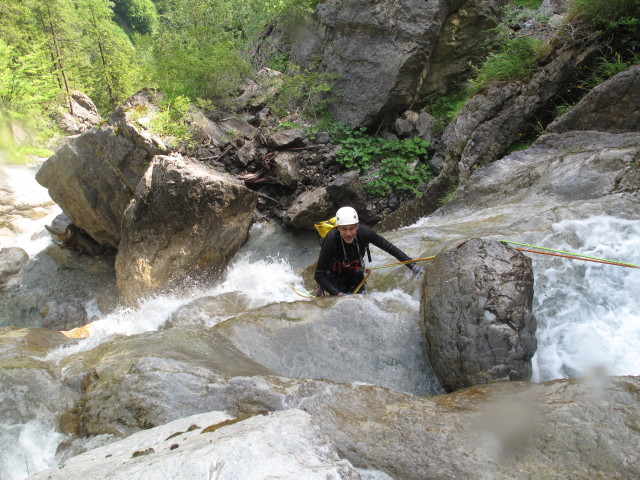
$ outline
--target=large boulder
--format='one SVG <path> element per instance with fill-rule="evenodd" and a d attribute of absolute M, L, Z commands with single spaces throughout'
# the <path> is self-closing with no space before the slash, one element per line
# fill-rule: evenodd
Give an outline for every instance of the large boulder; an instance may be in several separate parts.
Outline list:
<path fill-rule="evenodd" d="M 413 102 L 428 65 L 429 57 L 437 41 L 451 4 L 450 0 L 414 0 L 371 2 L 367 0 L 329 0 L 319 4 L 308 27 L 293 45 L 290 60 L 306 68 L 320 58 L 320 70 L 336 76 L 332 91 L 340 93 L 339 97 L 331 106 L 335 119 L 353 126 L 374 124 L 381 118 L 404 110 Z"/>
<path fill-rule="evenodd" d="M 498 15 L 497 8 L 505 4 L 504 0 L 481 1 L 475 0 L 440 0 L 422 1 L 414 0 L 371 2 L 364 0 L 331 0 L 318 4 L 309 26 L 298 30 L 291 52 L 290 61 L 305 68 L 317 66 L 321 71 L 334 76 L 333 92 L 338 93 L 330 106 L 335 119 L 346 122 L 349 126 L 372 125 L 392 121 L 396 115 L 413 106 L 420 107 L 419 103 L 446 94 L 452 84 L 458 84 L 472 71 L 469 62 L 483 54 L 484 44 L 482 40 L 489 37 Z M 271 41 L 278 43 L 277 32 L 271 32 Z"/>
<path fill-rule="evenodd" d="M 529 380 L 532 372 L 531 359 L 536 350 L 536 321 L 532 311 L 533 289 L 533 275 L 530 259 L 521 253 L 499 242 L 479 239 L 471 239 L 437 256 L 427 269 L 421 288 L 421 313 L 428 356 L 435 373 L 444 388 L 449 392 L 494 380 Z"/>
<path fill-rule="evenodd" d="M 146 131 L 141 125 L 146 123 L 142 120 L 153 112 L 153 99 L 148 92 L 142 92 L 133 96 L 110 117 L 109 124 L 82 134 L 69 140 L 61 149 L 44 163 L 36 175 L 36 181 L 48 189 L 50 197 L 59 205 L 72 222 L 90 235 L 94 240 L 103 245 L 116 248 L 120 242 L 120 227 L 124 211 L 133 197 L 135 189 L 154 155 L 164 152 L 166 148 L 163 142 Z"/>
<path fill-rule="evenodd" d="M 80 134 L 94 127 L 100 123 L 102 119 L 94 103 L 88 96 L 81 92 L 77 91 L 72 91 L 69 100 L 70 107 L 56 113 L 56 120 L 58 125 L 64 131 L 70 135 L 75 135 Z"/>
<path fill-rule="evenodd" d="M 118 289 L 124 302 L 130 304 L 142 297 L 187 278 L 204 273 L 217 273 L 221 271 L 246 239 L 258 196 L 239 182 L 200 163 L 177 156 L 156 156 L 136 190 L 135 198 L 124 214 L 122 224 L 122 238 L 116 259 L 116 274 Z"/>
<path fill-rule="evenodd" d="M 574 107 L 548 126 L 547 132 L 560 133 L 579 130 L 584 131 L 596 131 L 612 133 L 640 132 L 640 64 L 616 75 L 593 89 Z"/>
<path fill-rule="evenodd" d="M 327 218 L 335 214 L 334 206 L 327 192 L 327 187 L 319 187 L 315 189 L 306 191 L 294 200 L 284 215 L 283 219 L 286 226 L 293 229 L 314 231 L 314 224 Z"/>

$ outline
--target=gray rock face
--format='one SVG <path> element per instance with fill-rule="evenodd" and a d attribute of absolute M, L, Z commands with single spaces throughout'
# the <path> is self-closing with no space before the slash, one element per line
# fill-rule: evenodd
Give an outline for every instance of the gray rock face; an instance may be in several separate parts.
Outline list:
<path fill-rule="evenodd" d="M 450 13 L 447 17 L 440 32 L 438 40 L 429 58 L 428 65 L 423 78 L 419 84 L 420 94 L 419 98 L 435 98 L 445 95 L 453 85 L 458 85 L 472 74 L 472 70 L 469 64 L 470 60 L 474 63 L 486 54 L 484 40 L 488 38 L 490 30 L 495 27 L 499 8 L 508 2 L 502 0 L 460 0 L 451 2 Z"/>
<path fill-rule="evenodd" d="M 359 175 L 356 171 L 350 171 L 339 176 L 327 186 L 327 192 L 337 210 L 339 208 L 343 206 L 350 206 L 356 209 L 361 223 L 370 223 L 371 219 L 368 215 L 366 209 L 366 201 L 367 197 Z"/>
<path fill-rule="evenodd" d="M 462 109 L 455 121 L 446 128 L 442 138 L 448 162 L 458 163 L 460 180 L 467 181 L 474 166 L 483 166 L 494 161 L 506 152 L 508 147 L 529 133 L 530 126 L 552 98 L 557 95 L 577 69 L 586 64 L 596 47 L 591 47 L 578 52 L 570 50 L 563 50 L 543 68 L 539 70 L 526 85 L 517 84 L 497 85 L 471 99 Z"/>
<path fill-rule="evenodd" d="M 284 185 L 290 188 L 295 188 L 302 179 L 301 166 L 300 160 L 298 156 L 295 152 L 278 152 L 274 157 L 272 161 L 273 165 L 273 172 L 275 177 Z"/>
<path fill-rule="evenodd" d="M 275 305 L 244 313 L 213 327 L 213 331 L 225 338 L 246 356 L 267 367 L 275 373 L 286 377 L 324 379 L 348 383 L 354 381 L 384 386 L 395 390 L 421 395 L 443 393 L 427 362 L 418 322 L 413 312 L 409 312 L 400 303 L 388 306 L 364 296 L 357 295 L 346 299 L 328 298 L 322 300 L 321 310 L 306 302 Z M 350 368 L 335 368 L 346 365 Z"/>
<path fill-rule="evenodd" d="M 110 339 L 92 350 L 76 352 L 55 365 L 42 361 L 52 349 L 75 342 L 34 328 L 0 334 L 0 375 L 3 387 L 0 393 L 5 421 L 29 420 L 44 406 L 56 408 L 69 435 L 103 435 L 95 439 L 104 443 L 195 414 L 216 411 L 241 419 L 266 412 L 303 409 L 327 436 L 340 455 L 354 465 L 379 470 L 399 479 L 455 478 L 486 480 L 513 480 L 516 471 L 533 480 L 613 478 L 634 479 L 640 475 L 637 458 L 640 381 L 639 377 L 612 377 L 587 381 L 561 380 L 540 384 L 517 382 L 482 385 L 438 397 L 421 397 L 371 385 L 344 384 L 321 380 L 280 378 L 244 355 L 211 329 L 191 326 Z M 158 449 L 146 456 L 146 472 L 156 479 L 175 479 L 175 472 L 166 473 L 161 467 L 166 451 Z M 70 461 L 69 465 L 89 467 L 107 459 L 109 444 L 82 464 L 82 459 Z M 177 431 L 184 432 L 191 422 L 179 429 L 156 436 L 161 442 Z M 129 445 L 127 458 L 136 463 Z M 171 443 L 183 444 L 184 438 L 176 437 Z"/>
<path fill-rule="evenodd" d="M 29 258 L 27 252 L 18 247 L 0 248 L 0 291 L 5 289 L 15 282 L 20 271 Z"/>
<path fill-rule="evenodd" d="M 120 241 L 120 226 L 123 212 L 133 196 L 134 189 L 145 170 L 145 162 L 149 161 L 146 152 L 139 151 L 134 144 L 115 132 L 115 128 L 106 126 L 94 131 L 89 131 L 70 141 L 44 163 L 36 176 L 36 180 L 48 189 L 51 197 L 62 209 L 73 223 L 84 230 L 99 243 L 116 248 Z"/>
<path fill-rule="evenodd" d="M 133 196 L 136 187 L 152 158 L 167 149 L 161 140 L 150 134 L 139 125 L 145 124 L 145 118 L 157 108 L 154 103 L 157 99 L 151 92 L 143 91 L 133 96 L 113 113 L 109 120 L 109 125 L 89 131 L 70 140 L 55 154 L 46 161 L 36 175 L 36 181 L 48 189 L 51 197 L 62 209 L 75 225 L 87 232 L 92 238 L 102 245 L 117 248 L 120 242 L 120 230 L 123 213 Z"/>
<path fill-rule="evenodd" d="M 530 259 L 517 251 L 498 242 L 479 239 L 472 239 L 437 256 L 427 268 L 421 290 L 421 312 L 428 355 L 435 373 L 444 388 L 449 392 L 474 385 L 500 379 L 519 380 L 529 380 L 532 372 L 531 359 L 536 349 L 536 321 L 531 309 L 533 296 L 533 275 Z"/>
<path fill-rule="evenodd" d="M 636 132 L 640 131 L 640 64 L 616 75 L 590 91 L 576 106 L 548 126 L 547 131 L 553 133 L 560 133 L 577 130 L 615 133 Z"/>
<path fill-rule="evenodd" d="M 202 164 L 179 157 L 157 156 L 151 165 L 137 188 L 135 198 L 124 214 L 122 225 L 122 238 L 116 259 L 116 272 L 118 289 L 124 302 L 128 304 L 134 303 L 139 298 L 190 277 L 205 273 L 217 273 L 225 266 L 246 239 L 257 200 L 257 195 L 237 181 L 212 170 Z"/>
<path fill-rule="evenodd" d="M 58 116 L 57 121 L 58 125 L 66 132 L 70 135 L 75 135 L 80 134 L 94 127 L 100 123 L 102 119 L 94 103 L 88 96 L 81 92 L 77 91 L 71 91 L 71 101 L 73 113 L 66 111 Z"/>
<path fill-rule="evenodd" d="M 314 230 L 314 224 L 335 214 L 334 207 L 325 187 L 319 187 L 319 188 L 305 192 L 294 200 L 284 216 L 284 224 L 291 228 L 301 230 Z"/>
<path fill-rule="evenodd" d="M 277 131 L 269 134 L 264 140 L 265 145 L 273 149 L 281 149 L 302 147 L 308 145 L 308 139 L 305 134 L 304 130 L 297 128 L 292 129 Z"/>
<path fill-rule="evenodd" d="M 421 80 L 424 76 L 430 54 L 438 40 L 439 34 L 451 4 L 450 0 L 412 0 L 372 2 L 365 0 L 340 1 L 330 0 L 318 5 L 308 28 L 294 45 L 291 54 L 292 63 L 308 66 L 321 56 L 320 70 L 337 75 L 333 88 L 342 97 L 332 105 L 334 118 L 353 126 L 373 124 L 382 117 L 394 114 L 399 105 L 409 106 L 414 99 Z"/>

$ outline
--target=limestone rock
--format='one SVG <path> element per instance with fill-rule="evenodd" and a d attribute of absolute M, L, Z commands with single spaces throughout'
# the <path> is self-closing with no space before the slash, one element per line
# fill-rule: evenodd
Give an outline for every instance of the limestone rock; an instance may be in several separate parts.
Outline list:
<path fill-rule="evenodd" d="M 314 224 L 335 214 L 333 203 L 330 198 L 325 187 L 320 187 L 304 192 L 294 200 L 284 216 L 284 224 L 294 229 L 315 231 Z"/>
<path fill-rule="evenodd" d="M 499 242 L 479 239 L 472 239 L 440 254 L 428 266 L 421 289 L 421 313 L 428 356 L 436 375 L 446 390 L 451 391 L 495 380 L 529 380 L 532 372 L 531 359 L 536 350 L 536 321 L 532 311 L 533 289 L 533 275 L 530 258 Z"/>
<path fill-rule="evenodd" d="M 246 239 L 257 200 L 256 194 L 228 176 L 215 172 L 204 165 L 178 156 L 158 156 L 154 160 L 137 188 L 135 198 L 124 214 L 122 225 L 122 239 L 116 259 L 116 273 L 118 289 L 124 302 L 130 304 L 140 298 L 193 276 L 220 272 Z"/>
<path fill-rule="evenodd" d="M 640 131 L 640 64 L 616 75 L 593 89 L 575 106 L 548 126 L 547 131 L 553 133 L 560 133 L 575 130 L 615 133 L 636 132 Z"/>
<path fill-rule="evenodd" d="M 308 139 L 304 131 L 304 130 L 297 128 L 292 129 L 277 131 L 269 134 L 266 139 L 265 145 L 273 149 L 281 149 L 303 147 L 308 144 Z"/>
<path fill-rule="evenodd" d="M 400 3 L 388 0 L 382 2 L 329 0 L 318 4 L 309 26 L 299 34 L 291 52 L 291 61 L 304 67 L 311 65 L 317 58 L 321 58 L 319 70 L 337 76 L 333 83 L 333 90 L 340 93 L 340 97 L 331 106 L 335 120 L 346 122 L 349 126 L 370 125 L 399 109 L 403 104 L 405 109 L 411 104 L 428 65 L 429 57 L 437 41 L 451 3 L 447 0 L 429 1 L 407 0 Z"/>
<path fill-rule="evenodd" d="M 22 267 L 27 261 L 29 257 L 26 251 L 19 247 L 8 247 L 0 249 L 0 291 L 5 289 L 17 281 L 17 277 Z"/>
<path fill-rule="evenodd" d="M 284 185 L 290 188 L 294 189 L 298 184 L 302 178 L 300 160 L 297 154 L 293 152 L 280 152 L 273 157 L 273 166 L 274 176 Z"/>
<path fill-rule="evenodd" d="M 333 203 L 336 210 L 343 206 L 352 206 L 358 212 L 361 223 L 369 223 L 371 219 L 366 209 L 366 202 L 367 196 L 358 173 L 354 171 L 350 171 L 339 176 L 327 186 L 327 192 Z"/>
<path fill-rule="evenodd" d="M 166 148 L 162 140 L 146 131 L 142 126 L 152 113 L 157 110 L 157 97 L 148 91 L 142 91 L 130 98 L 111 115 L 107 125 L 70 139 L 64 146 L 44 163 L 36 175 L 36 180 L 48 189 L 49 194 L 76 226 L 87 232 L 93 239 L 102 245 L 116 248 L 120 242 L 122 215 L 134 195 L 134 191 L 152 158 Z"/>
<path fill-rule="evenodd" d="M 245 479 L 256 478 L 295 478 L 309 480 L 360 480 L 361 477 L 349 462 L 340 458 L 335 447 L 309 415 L 298 408 L 266 415 L 257 415 L 234 418 L 222 412 L 210 412 L 176 420 L 161 427 L 140 432 L 116 443 L 95 449 L 66 461 L 63 467 L 40 472 L 33 476 L 32 480 L 83 480 L 89 478 L 96 480 L 109 480 L 131 478 L 161 480 L 171 478 L 183 478 L 187 467 L 189 476 L 208 479 L 225 478 Z M 390 477 L 376 477 L 382 480 Z"/>
<path fill-rule="evenodd" d="M 494 85 L 470 100 L 461 110 L 456 120 L 446 127 L 442 137 L 448 162 L 458 163 L 460 180 L 465 182 L 469 177 L 474 166 L 486 166 L 504 154 L 510 146 L 524 136 L 530 134 L 531 125 L 538 115 L 561 90 L 578 69 L 587 64 L 595 50 L 594 46 L 578 51 L 569 49 L 561 51 L 533 76 L 529 82 L 523 85 L 515 83 L 503 85 Z"/>
<path fill-rule="evenodd" d="M 102 119 L 94 103 L 88 96 L 81 92 L 72 90 L 71 95 L 72 113 L 66 109 L 56 115 L 56 121 L 61 128 L 70 135 L 75 135 L 80 134 L 100 124 Z"/>

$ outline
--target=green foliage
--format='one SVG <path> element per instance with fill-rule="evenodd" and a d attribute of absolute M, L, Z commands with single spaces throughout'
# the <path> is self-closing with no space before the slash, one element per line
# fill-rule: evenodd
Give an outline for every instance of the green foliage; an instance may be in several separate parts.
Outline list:
<path fill-rule="evenodd" d="M 20 54 L 13 48 L 0 39 L 0 111 L 6 118 L 20 119 L 30 114 L 42 113 L 43 109 L 55 99 L 59 92 L 55 77 L 52 72 L 51 62 L 47 60 L 42 49 L 36 45 L 30 53 Z"/>
<path fill-rule="evenodd" d="M 439 201 L 440 206 L 441 206 L 447 203 L 452 199 L 456 192 L 459 185 L 459 178 L 456 176 L 452 176 L 449 181 L 449 185 L 446 194 Z"/>
<path fill-rule="evenodd" d="M 627 51 L 632 51 L 640 47 L 640 0 L 571 0 L 566 17 L 568 24 L 574 26 L 582 26 L 600 36 L 607 43 L 614 43 L 614 48 Z"/>
<path fill-rule="evenodd" d="M 199 98 L 221 101 L 237 89 L 243 75 L 249 73 L 249 65 L 244 62 L 239 53 L 230 43 L 212 43 L 201 46 L 193 44 L 186 44 L 175 38 L 165 43 L 159 43 L 154 53 L 153 78 L 155 85 L 170 97 L 184 96 L 192 99 Z"/>
<path fill-rule="evenodd" d="M 77 4 L 83 14 L 78 24 L 81 29 L 82 34 L 76 43 L 80 48 L 82 57 L 71 57 L 74 61 L 75 70 L 81 81 L 82 88 L 92 99 L 100 111 L 106 114 L 143 86 L 145 75 L 139 60 L 137 52 L 129 38 L 121 28 L 111 20 L 112 12 L 104 0 L 78 0 Z"/>
<path fill-rule="evenodd" d="M 304 117 L 317 119 L 326 113 L 327 105 L 331 98 L 332 90 L 331 82 L 336 79 L 336 75 L 319 72 L 311 68 L 303 71 L 297 65 L 291 65 L 282 79 L 282 83 L 275 97 L 272 101 L 277 114 L 283 116 L 295 112 L 300 114 Z"/>
<path fill-rule="evenodd" d="M 132 109 L 127 111 L 129 120 L 138 127 L 146 130 L 155 135 L 162 136 L 167 143 L 172 147 L 185 148 L 191 147 L 191 134 L 188 126 L 189 114 L 191 107 L 191 101 L 186 97 L 179 96 L 171 98 L 164 98 L 159 102 L 157 110 L 151 111 L 147 105 L 137 105 Z"/>
<path fill-rule="evenodd" d="M 159 24 L 159 17 L 155 6 L 152 0 L 114 0 L 114 13 L 119 16 L 126 25 L 134 31 L 141 34 L 152 34 L 157 28 Z"/>
<path fill-rule="evenodd" d="M 586 88 L 592 88 L 602 83 L 606 80 L 620 72 L 625 71 L 633 65 L 639 63 L 639 59 L 637 54 L 632 55 L 629 60 L 625 61 L 620 54 L 616 52 L 612 55 L 608 57 L 604 56 L 599 58 L 597 64 L 593 70 L 590 78 L 585 82 Z"/>
<path fill-rule="evenodd" d="M 425 109 L 429 114 L 436 118 L 437 122 L 435 126 L 435 133 L 441 132 L 450 122 L 456 118 L 461 108 L 465 105 L 468 100 L 469 96 L 465 88 L 458 88 L 453 90 L 447 95 L 443 97 L 440 97 L 430 102 Z"/>
<path fill-rule="evenodd" d="M 336 160 L 345 169 L 364 173 L 365 189 L 372 195 L 386 195 L 393 192 L 408 192 L 416 196 L 421 194 L 417 187 L 428 180 L 432 174 L 429 165 L 421 162 L 427 154 L 428 142 L 417 137 L 398 140 L 385 139 L 384 137 L 367 135 L 364 128 L 352 130 L 343 123 L 337 123 L 332 125 L 330 132 L 334 141 L 341 147 L 338 151 Z"/>
<path fill-rule="evenodd" d="M 536 10 L 540 7 L 543 2 L 543 0 L 512 0 L 512 3 L 517 6 L 526 8 L 530 10 Z"/>
<path fill-rule="evenodd" d="M 178 96 L 161 102 L 159 112 L 152 117 L 150 128 L 153 132 L 169 138 L 172 145 L 186 147 L 190 146 L 190 132 L 186 122 L 191 105 L 189 98 L 182 96 Z"/>
<path fill-rule="evenodd" d="M 537 61 L 543 51 L 542 41 L 528 37 L 516 37 L 514 38 L 506 38 L 501 41 L 498 50 L 488 55 L 484 63 L 478 67 L 472 65 L 477 74 L 470 84 L 470 93 L 474 94 L 485 88 L 491 83 L 498 80 L 507 81 L 526 79 L 532 75 L 538 68 Z"/>

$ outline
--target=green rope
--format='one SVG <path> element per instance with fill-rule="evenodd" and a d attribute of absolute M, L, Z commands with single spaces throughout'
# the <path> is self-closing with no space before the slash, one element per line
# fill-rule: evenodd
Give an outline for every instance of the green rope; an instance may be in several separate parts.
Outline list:
<path fill-rule="evenodd" d="M 588 259 L 592 259 L 619 265 L 632 267 L 636 268 L 640 268 L 640 266 L 635 264 L 627 263 L 596 257 L 581 254 L 559 250 L 552 249 L 538 246 L 515 242 L 504 240 L 500 240 L 500 242 L 508 244 L 518 245 L 536 249 L 550 251 L 550 252 L 559 253 L 567 255 L 571 255 L 576 257 L 580 257 Z"/>

